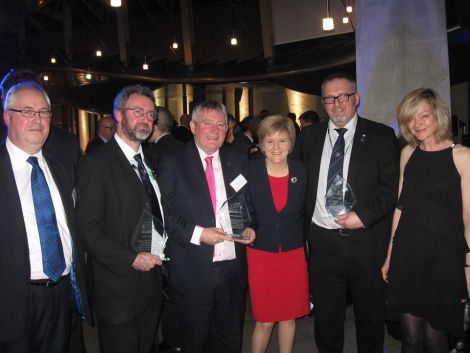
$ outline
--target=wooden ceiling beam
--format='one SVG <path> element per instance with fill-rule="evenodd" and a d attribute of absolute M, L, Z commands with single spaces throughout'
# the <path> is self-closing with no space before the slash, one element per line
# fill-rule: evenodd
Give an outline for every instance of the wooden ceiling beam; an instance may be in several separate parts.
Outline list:
<path fill-rule="evenodd" d="M 191 72 L 193 65 L 192 47 L 193 41 L 193 27 L 192 4 L 192 0 L 180 0 L 181 15 L 182 29 L 183 45 L 184 55 L 184 62 Z"/>
<path fill-rule="evenodd" d="M 272 13 L 271 0 L 259 0 L 260 14 L 260 18 L 262 34 L 263 49 L 264 57 L 271 65 L 273 59 L 274 53 L 274 43 L 273 26 Z"/>
<path fill-rule="evenodd" d="M 118 38 L 119 46 L 120 60 L 123 65 L 127 67 L 128 63 L 127 46 L 130 40 L 129 34 L 128 17 L 128 10 L 127 3 L 125 0 L 120 8 L 116 8 L 117 22 Z"/>

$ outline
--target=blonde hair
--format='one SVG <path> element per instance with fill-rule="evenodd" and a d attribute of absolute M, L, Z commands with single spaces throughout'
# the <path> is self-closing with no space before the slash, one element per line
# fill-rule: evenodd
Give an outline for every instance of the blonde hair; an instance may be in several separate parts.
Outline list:
<path fill-rule="evenodd" d="M 424 101 L 428 103 L 437 126 L 435 137 L 437 143 L 447 140 L 452 138 L 451 133 L 451 121 L 449 111 L 445 104 L 439 96 L 434 90 L 427 88 L 419 88 L 407 94 L 399 105 L 397 111 L 398 123 L 401 135 L 406 141 L 410 145 L 414 147 L 420 143 L 413 134 L 409 127 L 409 123 L 413 120 L 418 111 L 422 102 Z"/>
<path fill-rule="evenodd" d="M 277 115 L 271 115 L 264 118 L 260 123 L 257 132 L 260 145 L 262 145 L 263 141 L 267 136 L 277 132 L 287 132 L 289 139 L 291 143 L 291 149 L 294 147 L 296 135 L 295 128 L 293 122 L 288 118 L 283 116 Z"/>

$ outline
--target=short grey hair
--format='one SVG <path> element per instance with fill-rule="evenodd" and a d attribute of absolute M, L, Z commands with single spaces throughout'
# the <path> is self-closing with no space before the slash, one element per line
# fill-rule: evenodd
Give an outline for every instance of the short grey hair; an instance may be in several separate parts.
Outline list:
<path fill-rule="evenodd" d="M 348 81 L 351 85 L 352 89 L 355 93 L 357 90 L 357 86 L 355 78 L 351 75 L 347 73 L 342 72 L 338 72 L 329 75 L 325 77 L 321 85 L 321 93 L 323 97 L 324 88 L 326 84 L 334 80 L 344 80 Z"/>
<path fill-rule="evenodd" d="M 198 122 L 200 118 L 201 112 L 205 110 L 214 110 L 223 114 L 225 124 L 229 123 L 228 122 L 227 114 L 225 105 L 219 102 L 210 100 L 207 100 L 199 104 L 193 109 L 192 116 L 192 120 L 196 122 Z"/>
<path fill-rule="evenodd" d="M 25 81 L 16 84 L 10 87 L 7 92 L 5 98 L 3 107 L 4 113 L 13 106 L 17 92 L 27 89 L 32 89 L 38 91 L 42 93 L 47 103 L 49 111 L 51 108 L 51 104 L 50 99 L 44 88 L 37 83 L 33 81 Z"/>
<path fill-rule="evenodd" d="M 133 85 L 131 86 L 126 86 L 116 95 L 113 106 L 113 113 L 115 114 L 117 111 L 124 112 L 127 102 L 129 98 L 132 94 L 138 94 L 147 97 L 152 101 L 155 107 L 155 98 L 152 91 L 149 87 L 141 85 Z"/>
<path fill-rule="evenodd" d="M 175 119 L 172 113 L 167 109 L 164 107 L 158 106 L 156 107 L 157 113 L 157 119 L 155 122 L 155 124 L 162 133 L 169 132 L 173 129 L 175 121 Z"/>

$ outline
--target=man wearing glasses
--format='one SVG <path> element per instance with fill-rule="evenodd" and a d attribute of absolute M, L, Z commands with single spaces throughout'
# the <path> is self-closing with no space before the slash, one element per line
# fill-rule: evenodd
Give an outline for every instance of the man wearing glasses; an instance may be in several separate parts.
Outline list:
<path fill-rule="evenodd" d="M 0 223 L 1 230 L 0 243 L 0 280 L 3 284 L 0 293 L 0 351 L 7 353 L 62 353 L 67 351 L 70 334 L 71 306 L 73 306 L 82 318 L 89 318 L 84 275 L 84 256 L 77 238 L 73 196 L 74 180 L 74 167 L 72 161 L 58 161 L 55 155 L 42 149 L 49 134 L 51 121 L 51 104 L 46 92 L 35 82 L 26 81 L 12 86 L 5 97 L 3 118 L 8 129 L 7 141 L 0 146 Z"/>
<path fill-rule="evenodd" d="M 105 116 L 98 121 L 97 132 L 96 136 L 93 140 L 89 142 L 86 148 L 86 154 L 93 150 L 103 145 L 109 141 L 113 136 L 115 132 L 115 127 L 112 117 Z"/>
<path fill-rule="evenodd" d="M 97 321 L 100 353 L 131 353 L 150 352 L 154 343 L 161 303 L 161 280 L 160 267 L 162 260 L 154 254 L 135 245 L 134 236 L 149 235 L 153 242 L 155 232 L 163 234 L 163 215 L 159 188 L 156 182 L 151 165 L 147 163 L 143 154 L 141 144 L 150 135 L 155 118 L 155 103 L 152 91 L 147 87 L 136 85 L 123 88 L 114 99 L 113 113 L 117 128 L 114 137 L 106 144 L 83 158 L 79 168 L 77 209 L 81 234 L 88 256 L 88 268 L 91 279 L 91 298 Z"/>
<path fill-rule="evenodd" d="M 309 251 L 309 268 L 314 308 L 316 344 L 320 352 L 343 352 L 345 311 L 347 299 L 351 296 L 354 307 L 358 352 L 383 352 L 385 288 L 380 269 L 386 255 L 390 226 L 391 214 L 395 206 L 398 183 L 398 152 L 393 129 L 358 116 L 356 110 L 360 99 L 355 80 L 348 74 L 339 73 L 327 77 L 322 83 L 322 101 L 329 120 L 302 132 L 297 150 L 308 167 L 309 179 L 305 218 Z"/>

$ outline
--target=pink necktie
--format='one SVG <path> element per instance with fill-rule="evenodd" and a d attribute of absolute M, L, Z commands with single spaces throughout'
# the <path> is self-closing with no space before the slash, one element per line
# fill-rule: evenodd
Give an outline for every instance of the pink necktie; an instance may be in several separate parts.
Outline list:
<path fill-rule="evenodd" d="M 213 168 L 212 163 L 213 156 L 207 156 L 205 159 L 206 164 L 207 164 L 205 172 L 208 185 L 210 193 L 212 203 L 214 214 L 215 215 L 217 214 L 216 205 L 216 196 L 215 181 L 214 172 Z"/>

